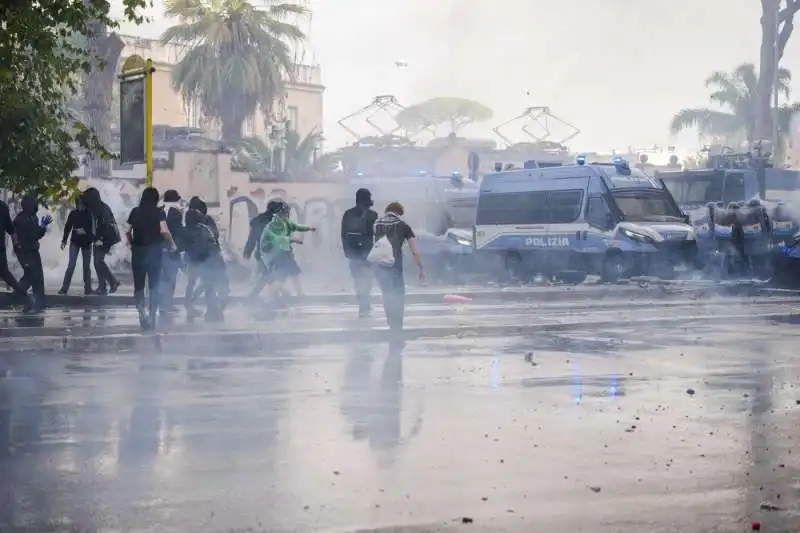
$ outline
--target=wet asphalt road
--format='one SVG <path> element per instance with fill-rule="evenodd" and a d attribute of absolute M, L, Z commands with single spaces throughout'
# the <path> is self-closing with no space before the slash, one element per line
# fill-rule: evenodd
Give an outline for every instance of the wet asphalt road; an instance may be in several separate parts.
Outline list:
<path fill-rule="evenodd" d="M 125 348 L 37 352 L 17 350 L 7 337 L 0 348 L 0 532 L 142 532 L 485 531 L 532 532 L 749 531 L 754 520 L 766 531 L 800 531 L 797 434 L 800 362 L 797 326 L 773 315 L 793 313 L 797 300 L 697 300 L 683 294 L 668 302 L 639 300 L 494 306 L 477 301 L 462 305 L 430 304 L 409 308 L 409 330 L 429 333 L 391 341 L 364 336 L 365 330 L 381 330 L 380 320 L 365 324 L 348 317 L 351 308 L 298 307 L 293 315 L 265 322 L 233 314 L 225 326 L 187 325 L 160 349 Z M 291 341 L 236 349 L 232 339 L 255 328 L 265 335 L 300 331 Z M 111 338 L 90 317 L 90 324 L 71 328 L 69 336 L 96 333 Z M 318 331 L 343 331 L 349 338 L 319 343 Z M 707 315 L 739 317 L 747 311 L 754 318 L 705 321 L 686 318 Z M 126 328 L 126 311 L 110 311 L 107 321 Z M 66 319 L 55 310 L 45 317 L 46 328 Z M 759 510 L 766 500 L 783 510 Z M 520 325 L 515 335 L 505 325 Z"/>

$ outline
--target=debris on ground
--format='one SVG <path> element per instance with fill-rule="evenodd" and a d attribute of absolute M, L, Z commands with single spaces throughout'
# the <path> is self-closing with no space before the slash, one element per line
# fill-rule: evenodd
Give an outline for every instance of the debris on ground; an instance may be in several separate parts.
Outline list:
<path fill-rule="evenodd" d="M 462 517 L 461 522 L 464 524 L 470 524 L 474 522 L 474 520 L 470 517 Z"/>
<path fill-rule="evenodd" d="M 760 504 L 760 508 L 761 510 L 772 511 L 781 511 L 782 509 L 781 507 L 770 502 L 766 501 Z"/>
<path fill-rule="evenodd" d="M 588 488 L 594 492 L 597 493 L 601 492 L 601 487 L 597 486 L 589 486 Z"/>
<path fill-rule="evenodd" d="M 761 528 L 761 523 L 759 522 L 752 522 L 751 527 L 752 530 L 755 531 L 759 531 Z"/>
<path fill-rule="evenodd" d="M 688 388 L 686 391 L 687 394 L 691 396 L 693 396 L 694 395 L 696 391 L 692 388 Z"/>

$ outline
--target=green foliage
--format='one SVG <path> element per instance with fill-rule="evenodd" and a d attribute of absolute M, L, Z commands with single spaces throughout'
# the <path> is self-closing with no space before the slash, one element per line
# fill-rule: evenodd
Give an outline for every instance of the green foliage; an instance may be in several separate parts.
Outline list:
<path fill-rule="evenodd" d="M 187 102 L 198 100 L 204 115 L 214 120 L 221 126 L 223 139 L 238 143 L 244 121 L 253 115 L 259 106 L 268 114 L 274 100 L 283 94 L 283 79 L 292 75 L 293 65 L 291 45 L 306 38 L 302 31 L 288 20 L 309 15 L 308 9 L 300 4 L 275 0 L 265 0 L 256 6 L 245 0 L 165 0 L 166 15 L 178 18 L 179 24 L 166 30 L 162 36 L 162 42 L 189 46 L 189 51 L 173 70 L 173 83 Z"/>
<path fill-rule="evenodd" d="M 467 125 L 474 122 L 481 122 L 491 119 L 493 115 L 492 109 L 478 102 L 463 98 L 455 97 L 436 97 L 409 107 L 399 112 L 395 118 L 398 124 L 408 132 L 414 134 L 428 128 L 435 129 L 439 126 L 445 124 L 449 125 L 450 133 L 455 133 Z"/>
<path fill-rule="evenodd" d="M 279 148 L 274 148 L 259 137 L 245 137 L 239 141 L 235 156 L 235 163 L 238 168 L 245 171 L 253 177 L 261 179 L 279 175 L 274 168 L 273 161 L 280 156 Z M 313 131 L 303 138 L 295 130 L 288 130 L 286 134 L 284 152 L 284 175 L 291 178 L 308 171 L 314 166 L 314 155 L 322 139 L 321 134 Z"/>
<path fill-rule="evenodd" d="M 758 79 L 755 66 L 749 62 L 739 66 L 731 73 L 715 72 L 705 82 L 707 88 L 712 89 L 710 100 L 717 108 L 689 108 L 681 110 L 673 117 L 670 128 L 673 134 L 695 126 L 703 134 L 726 137 L 744 136 L 748 141 L 753 141 L 755 133 L 755 119 L 757 107 L 757 91 Z M 786 69 L 780 69 L 778 76 L 778 90 L 787 99 L 790 95 L 791 72 Z M 789 119 L 796 106 L 782 106 L 779 110 L 779 131 L 784 134 L 789 128 Z"/>
<path fill-rule="evenodd" d="M 87 41 L 82 36 L 91 36 L 90 24 L 97 21 L 112 28 L 117 25 L 109 17 L 110 3 L 106 0 L 49 0 L 37 2 L 14 2 L 2 8 L 3 27 L 0 34 L 0 186 L 17 194 L 33 194 L 45 200 L 59 199 L 71 194 L 78 182 L 70 175 L 78 167 L 73 148 L 79 146 L 108 155 L 97 143 L 92 131 L 75 119 L 68 109 L 68 99 L 77 92 L 80 76 L 91 71 L 93 60 L 86 49 Z M 125 16 L 130 21 L 141 22 L 140 10 L 148 5 L 149 0 L 123 0 Z"/>

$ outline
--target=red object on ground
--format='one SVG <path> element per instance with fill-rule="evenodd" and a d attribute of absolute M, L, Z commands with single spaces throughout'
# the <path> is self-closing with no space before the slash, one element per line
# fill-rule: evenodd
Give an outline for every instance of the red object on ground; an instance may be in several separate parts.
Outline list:
<path fill-rule="evenodd" d="M 758 522 L 752 522 L 751 526 L 752 530 L 757 531 L 759 531 L 761 528 L 761 524 Z"/>
<path fill-rule="evenodd" d="M 465 297 L 466 296 L 455 295 L 447 294 L 449 295 L 444 295 L 444 300 L 448 302 L 466 302 L 471 301 L 471 298 Z"/>

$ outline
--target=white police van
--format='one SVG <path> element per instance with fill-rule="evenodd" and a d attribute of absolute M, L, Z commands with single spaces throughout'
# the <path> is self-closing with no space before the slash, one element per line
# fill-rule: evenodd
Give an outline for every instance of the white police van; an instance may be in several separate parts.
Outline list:
<path fill-rule="evenodd" d="M 487 174 L 481 183 L 473 238 L 476 260 L 500 269 L 509 277 L 523 279 L 539 274 L 566 282 L 579 283 L 589 275 L 599 275 L 606 283 L 636 275 L 650 275 L 669 277 L 693 263 L 697 248 L 694 232 L 688 218 L 680 209 L 664 183 L 630 167 L 626 161 L 616 157 L 611 164 L 588 163 L 581 155 L 575 164 L 539 168 L 533 161 L 526 168 Z"/>

